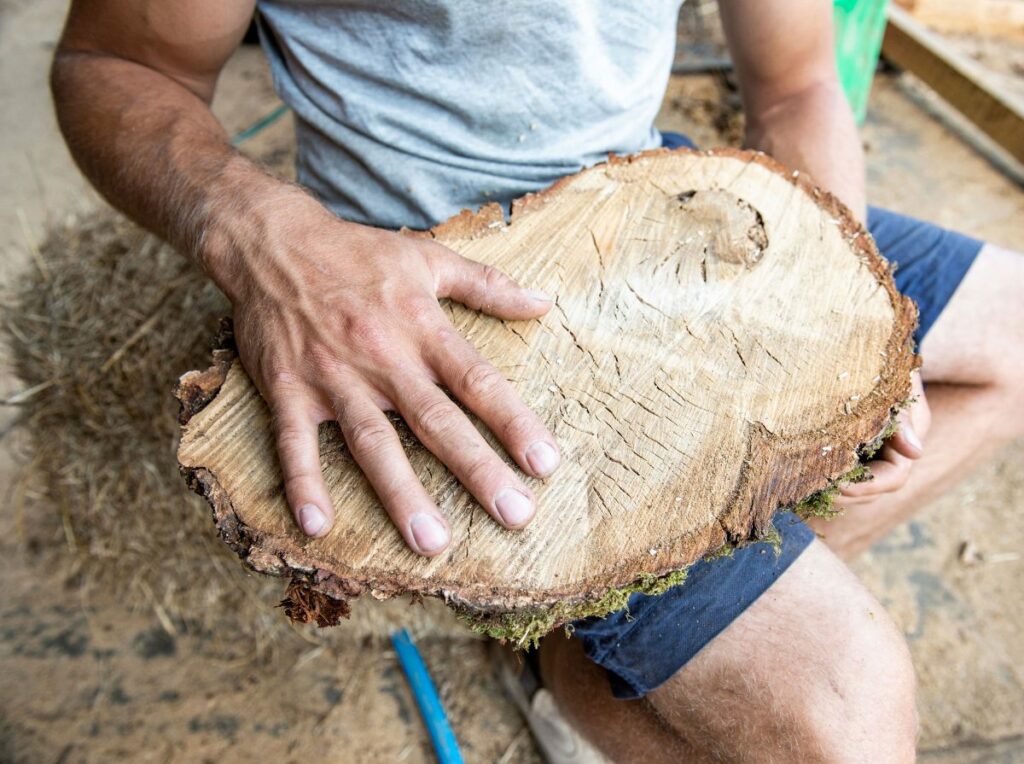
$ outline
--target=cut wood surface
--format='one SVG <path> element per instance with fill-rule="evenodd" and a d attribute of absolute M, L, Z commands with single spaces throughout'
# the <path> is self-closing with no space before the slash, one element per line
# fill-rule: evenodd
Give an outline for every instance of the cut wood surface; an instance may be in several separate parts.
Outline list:
<path fill-rule="evenodd" d="M 525 402 L 546 421 L 562 447 L 562 467 L 546 482 L 528 479 L 538 498 L 537 516 L 525 531 L 508 531 L 496 524 L 429 452 L 407 435 L 409 459 L 452 525 L 453 541 L 446 553 L 428 560 L 409 551 L 350 457 L 336 427 L 321 428 L 321 461 L 336 513 L 335 526 L 322 540 L 303 537 L 286 506 L 267 408 L 231 351 L 220 351 L 215 367 L 182 378 L 183 432 L 178 458 L 193 487 L 209 498 L 222 537 L 256 570 L 299 578 L 315 590 L 341 600 L 364 593 L 387 597 L 407 592 L 439 596 L 469 614 L 530 612 L 567 603 L 590 603 L 616 590 L 678 570 L 722 546 L 763 536 L 776 509 L 795 504 L 857 466 L 857 447 L 878 437 L 909 392 L 915 307 L 896 292 L 887 265 L 864 230 L 835 199 L 762 154 L 725 150 L 703 152 L 659 150 L 593 167 L 514 203 L 508 224 L 497 204 L 457 216 L 428 234 L 467 257 L 499 267 L 523 284 L 556 296 L 552 312 L 537 321 L 505 322 L 445 303 L 452 322 L 514 385 Z M 488 441 L 503 453 L 494 437 L 477 422 Z"/>

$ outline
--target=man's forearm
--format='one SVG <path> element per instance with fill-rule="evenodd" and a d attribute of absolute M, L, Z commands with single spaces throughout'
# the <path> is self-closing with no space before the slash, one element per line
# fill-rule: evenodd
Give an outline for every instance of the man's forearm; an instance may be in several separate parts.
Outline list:
<path fill-rule="evenodd" d="M 838 82 L 814 85 L 771 105 L 760 114 L 748 114 L 746 143 L 749 147 L 761 150 L 775 157 L 782 163 L 809 174 L 817 184 L 836 195 L 863 221 L 866 214 L 865 177 L 863 150 L 851 110 Z"/>
<path fill-rule="evenodd" d="M 91 182 L 112 204 L 195 259 L 231 297 L 231 259 L 245 239 L 253 237 L 253 211 L 298 190 L 270 176 L 235 150 L 205 101 L 170 77 L 140 64 L 116 57 L 82 52 L 59 52 L 54 60 L 51 81 L 59 123 L 74 158 Z"/>

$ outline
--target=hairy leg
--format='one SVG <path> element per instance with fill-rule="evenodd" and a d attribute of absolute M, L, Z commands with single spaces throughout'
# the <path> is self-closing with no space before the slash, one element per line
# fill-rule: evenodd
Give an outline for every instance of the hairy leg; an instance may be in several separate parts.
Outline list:
<path fill-rule="evenodd" d="M 770 589 L 662 686 L 641 700 L 617 701 L 611 694 L 604 671 L 588 660 L 576 641 L 550 636 L 542 645 L 541 664 L 545 685 L 553 692 L 563 713 L 614 762 L 742 761 L 779 762 L 913 761 L 916 733 L 915 680 L 906 645 L 882 607 L 824 545 L 815 541 Z"/>
<path fill-rule="evenodd" d="M 922 344 L 923 373 L 932 420 L 930 429 L 924 440 L 924 455 L 915 463 L 906 484 L 894 493 L 880 494 L 867 500 L 843 497 L 839 503 L 845 515 L 830 521 L 815 519 L 810 523 L 836 553 L 847 559 L 857 555 L 960 480 L 1003 445 L 1024 434 L 1024 255 L 986 244 L 950 302 Z"/>

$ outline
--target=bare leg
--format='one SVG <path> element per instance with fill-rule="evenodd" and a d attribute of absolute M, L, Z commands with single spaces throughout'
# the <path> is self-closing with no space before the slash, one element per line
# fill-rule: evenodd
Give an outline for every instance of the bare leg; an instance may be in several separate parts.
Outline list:
<path fill-rule="evenodd" d="M 586 658 L 577 642 L 556 635 L 544 641 L 540 658 L 545 685 L 554 693 L 562 712 L 614 762 L 710 761 L 807 762 L 913 761 L 916 733 L 914 673 L 904 641 L 881 606 L 823 544 L 815 541 L 771 588 L 664 685 L 640 701 L 614 700 L 604 672 Z"/>
<path fill-rule="evenodd" d="M 901 490 L 863 502 L 844 502 L 845 515 L 830 521 L 814 520 L 810 523 L 836 553 L 847 559 L 860 553 L 926 504 L 964 478 L 975 467 L 1005 444 L 1024 433 L 1024 255 L 986 245 L 921 347 L 924 364 L 922 371 L 932 415 L 931 429 L 925 439 L 924 456 L 915 463 L 907 483 Z"/>

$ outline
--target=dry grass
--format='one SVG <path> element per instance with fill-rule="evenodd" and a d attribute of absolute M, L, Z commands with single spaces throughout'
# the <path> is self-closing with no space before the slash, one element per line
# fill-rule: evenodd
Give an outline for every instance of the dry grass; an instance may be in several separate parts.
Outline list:
<path fill-rule="evenodd" d="M 436 609 L 357 603 L 352 621 L 328 633 L 288 626 L 277 606 L 284 582 L 250 575 L 216 536 L 206 503 L 187 492 L 176 467 L 177 405 L 170 391 L 181 372 L 208 365 L 211 338 L 230 305 L 214 286 L 161 241 L 110 212 L 94 218 L 55 229 L 39 249 L 37 265 L 5 294 L 3 324 L 15 371 L 24 387 L 7 402 L 19 407 L 24 466 L 13 496 L 20 531 L 29 549 L 66 568 L 69 580 L 86 591 L 99 586 L 115 592 L 133 607 L 151 607 L 166 629 L 211 631 L 225 637 L 250 639 L 255 657 L 269 658 L 285 644 L 339 638 L 383 637 L 398 623 L 419 632 L 468 634 Z"/>

